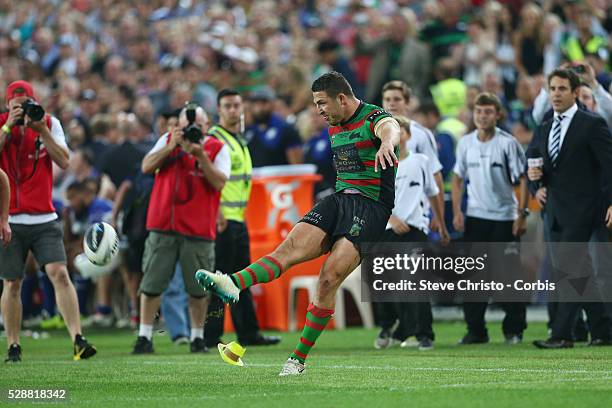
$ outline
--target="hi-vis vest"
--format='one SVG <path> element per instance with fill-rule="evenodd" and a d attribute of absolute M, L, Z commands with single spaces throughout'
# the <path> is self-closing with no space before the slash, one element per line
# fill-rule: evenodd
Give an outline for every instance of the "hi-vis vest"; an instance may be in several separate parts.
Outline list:
<path fill-rule="evenodd" d="M 209 129 L 208 133 L 227 145 L 230 151 L 231 163 L 231 171 L 229 180 L 225 184 L 221 193 L 221 212 L 226 219 L 240 222 L 244 222 L 245 211 L 251 190 L 252 163 L 250 154 L 246 143 L 240 135 L 234 135 L 219 125 L 214 125 Z"/>
<path fill-rule="evenodd" d="M 439 82 L 436 84 L 431 86 L 430 90 L 435 104 L 438 108 L 442 116 L 453 117 L 457 117 L 462 109 L 464 108 L 466 101 L 467 87 L 463 81 L 454 78 L 450 78 Z"/>
<path fill-rule="evenodd" d="M 578 39 L 572 36 L 567 36 L 562 39 L 561 46 L 562 50 L 571 62 L 577 62 L 584 61 L 585 57 L 585 53 L 592 55 L 598 55 L 600 50 L 607 48 L 607 40 L 600 36 L 595 36 L 588 40 L 584 47 L 583 47 Z"/>

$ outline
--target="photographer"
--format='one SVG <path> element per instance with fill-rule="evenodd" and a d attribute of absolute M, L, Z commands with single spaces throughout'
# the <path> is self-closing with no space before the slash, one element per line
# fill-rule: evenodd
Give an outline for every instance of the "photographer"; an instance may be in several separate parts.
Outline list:
<path fill-rule="evenodd" d="M 189 311 L 191 323 L 191 352 L 207 352 L 204 342 L 203 329 L 209 301 L 206 291 L 200 288 L 192 274 L 199 268 L 213 269 L 214 265 L 214 241 L 216 237 L 216 222 L 220 199 L 220 192 L 229 176 L 231 166 L 229 148 L 213 137 L 204 137 L 203 133 L 208 127 L 208 119 L 204 109 L 190 102 L 181 112 L 179 118 L 179 127 L 162 136 L 143 160 L 142 169 L 144 173 L 156 173 L 147 219 L 147 228 L 150 232 L 146 240 L 143 261 L 143 277 L 139 290 L 141 294 L 141 317 L 139 334 L 132 354 L 153 353 L 152 334 L 154 316 L 160 305 L 160 296 L 168 286 L 175 270 L 176 262 L 180 263 L 186 290 L 189 295 Z"/>
<path fill-rule="evenodd" d="M 30 250 L 53 284 L 59 309 L 74 343 L 74 360 L 92 357 L 97 350 L 82 337 L 77 296 L 66 267 L 66 254 L 63 242 L 63 233 L 52 203 L 52 162 L 64 169 L 68 167 L 69 153 L 62 128 L 58 120 L 46 114 L 36 102 L 32 86 L 26 81 L 15 81 L 6 88 L 6 100 L 9 111 L 0 115 L 0 167 L 9 177 L 11 193 L 10 199 L 9 223 L 14 236 L 8 248 L 0 247 L 0 276 L 4 282 L 1 304 L 9 347 L 7 361 L 16 362 L 21 361 L 21 348 L 19 344 L 19 335 L 22 315 L 21 290 L 26 256 Z"/>

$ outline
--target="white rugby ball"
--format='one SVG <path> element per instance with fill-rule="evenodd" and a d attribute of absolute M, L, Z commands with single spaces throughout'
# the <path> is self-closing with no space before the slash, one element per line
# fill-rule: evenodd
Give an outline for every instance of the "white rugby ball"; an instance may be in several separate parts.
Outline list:
<path fill-rule="evenodd" d="M 92 225 L 85 233 L 83 247 L 84 245 L 84 253 L 92 264 L 99 266 L 107 265 L 116 255 L 119 249 L 119 245 L 117 234 L 113 227 L 107 223 L 103 222 L 99 222 Z"/>

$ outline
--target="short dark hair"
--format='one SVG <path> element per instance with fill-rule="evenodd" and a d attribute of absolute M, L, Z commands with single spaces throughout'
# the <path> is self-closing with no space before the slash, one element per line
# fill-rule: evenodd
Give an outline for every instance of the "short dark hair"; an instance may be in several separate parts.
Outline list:
<path fill-rule="evenodd" d="M 411 89 L 405 82 L 398 80 L 393 80 L 385 83 L 382 89 L 382 94 L 389 90 L 397 90 L 401 92 L 403 96 L 407 103 L 410 101 L 411 95 Z"/>
<path fill-rule="evenodd" d="M 83 159 L 88 165 L 93 166 L 95 159 L 95 154 L 91 148 L 87 147 L 79 147 L 76 152 L 80 152 L 82 155 Z"/>
<path fill-rule="evenodd" d="M 560 68 L 552 71 L 548 76 L 547 82 L 549 86 L 553 77 L 557 77 L 569 80 L 571 90 L 574 91 L 577 89 L 580 84 L 580 80 L 578 76 L 570 69 L 560 69 Z"/>
<path fill-rule="evenodd" d="M 326 92 L 328 96 L 335 97 L 341 93 L 350 96 L 354 96 L 353 90 L 344 76 L 338 72 L 332 71 L 322 75 L 313 82 L 311 89 L 312 92 Z"/>
<path fill-rule="evenodd" d="M 75 181 L 71 183 L 67 186 L 66 192 L 74 191 L 77 192 L 81 192 L 85 191 L 87 187 L 86 186 L 84 182 L 79 181 Z"/>
<path fill-rule="evenodd" d="M 426 101 L 418 108 L 417 112 L 418 112 L 425 115 L 432 114 L 438 117 L 441 117 L 440 112 L 438 108 L 434 103 L 430 101 Z"/>
<path fill-rule="evenodd" d="M 332 38 L 322 40 L 318 45 L 317 48 L 317 52 L 320 54 L 331 51 L 334 51 L 340 47 L 340 45 L 336 40 Z"/>
<path fill-rule="evenodd" d="M 220 104 L 221 99 L 228 96 L 241 96 L 241 94 L 236 90 L 232 88 L 224 88 L 218 93 L 217 98 L 217 106 L 221 105 Z"/>
<path fill-rule="evenodd" d="M 483 92 L 478 94 L 473 105 L 478 106 L 493 105 L 499 113 L 502 111 L 502 105 L 500 100 L 498 96 L 493 93 L 489 92 Z"/>

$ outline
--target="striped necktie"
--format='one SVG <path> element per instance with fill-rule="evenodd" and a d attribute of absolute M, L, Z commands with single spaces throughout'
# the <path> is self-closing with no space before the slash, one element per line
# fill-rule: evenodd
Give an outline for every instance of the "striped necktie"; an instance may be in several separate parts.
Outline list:
<path fill-rule="evenodd" d="M 555 120 L 552 138 L 552 142 L 549 153 L 550 153 L 550 157 L 553 167 L 556 167 L 557 163 L 558 156 L 560 151 L 561 133 L 561 125 L 564 118 L 564 115 L 559 115 Z"/>

